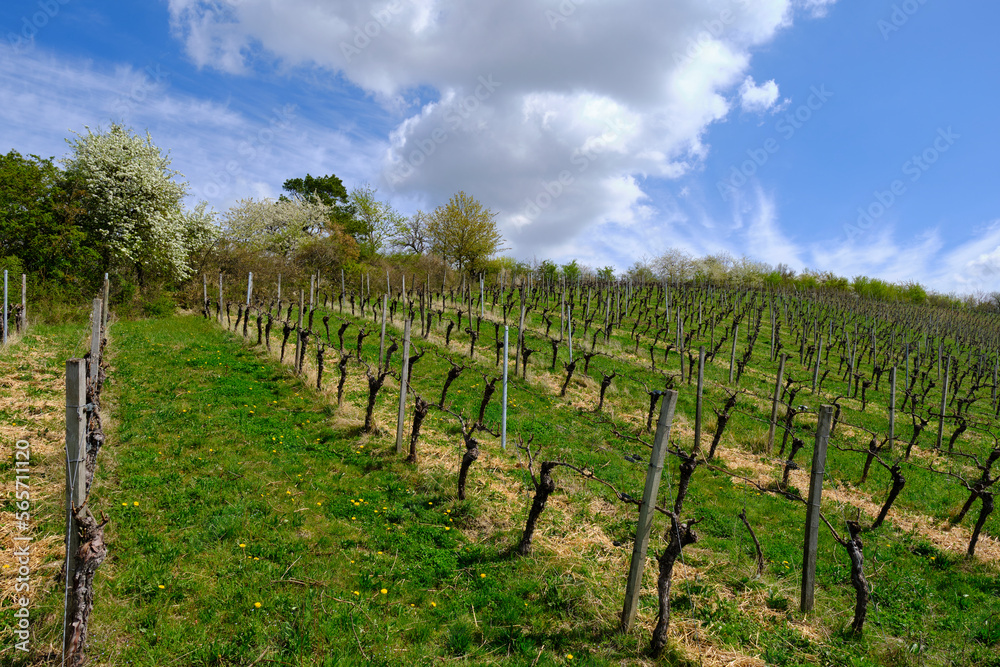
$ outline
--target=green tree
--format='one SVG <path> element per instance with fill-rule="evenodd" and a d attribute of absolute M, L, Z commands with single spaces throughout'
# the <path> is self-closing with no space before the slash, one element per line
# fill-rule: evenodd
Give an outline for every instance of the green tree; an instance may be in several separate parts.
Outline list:
<path fill-rule="evenodd" d="M 350 200 L 350 196 L 340 178 L 332 174 L 315 178 L 307 173 L 305 177 L 289 179 L 284 182 L 283 188 L 288 195 L 280 195 L 279 200 L 324 204 L 328 208 L 330 220 L 339 225 L 360 244 L 365 231 L 363 223 L 356 218 L 356 210 Z"/>
<path fill-rule="evenodd" d="M 568 263 L 561 265 L 562 274 L 567 283 L 575 283 L 582 273 L 577 261 L 575 259 Z"/>
<path fill-rule="evenodd" d="M 427 230 L 433 251 L 440 255 L 445 261 L 454 265 L 460 272 L 467 271 L 474 273 L 479 269 L 481 263 L 503 249 L 504 240 L 497 227 L 496 220 L 497 213 L 483 206 L 479 201 L 462 191 L 451 198 L 448 204 L 438 207 L 428 219 Z"/>
<path fill-rule="evenodd" d="M 181 175 L 170 168 L 170 159 L 159 150 L 148 133 L 142 138 L 121 124 L 112 124 L 108 131 L 95 133 L 88 128 L 85 135 L 77 133 L 75 141 L 70 139 L 71 153 L 65 160 L 66 172 L 75 200 L 81 211 L 80 222 L 92 239 L 98 242 L 105 270 L 134 267 L 141 286 L 150 277 L 161 274 L 167 278 L 182 279 L 189 274 L 186 219 L 181 210 L 181 201 L 186 192 L 186 184 L 177 178 Z"/>
<path fill-rule="evenodd" d="M 349 201 L 355 212 L 355 218 L 360 224 L 361 230 L 358 238 L 362 260 L 368 260 L 376 256 L 382 249 L 389 237 L 405 224 L 406 219 L 400 214 L 387 202 L 379 201 L 376 196 L 377 190 L 369 185 L 365 184 L 352 190 L 349 196 Z"/>
<path fill-rule="evenodd" d="M 7 269 L 32 274 L 42 281 L 54 281 L 60 283 L 76 283 L 94 271 L 98 256 L 86 242 L 86 234 L 68 214 L 67 197 L 62 185 L 65 176 L 52 161 L 33 155 L 25 157 L 13 150 L 6 155 L 0 155 L 0 258 L 12 258 L 4 264 Z"/>
<path fill-rule="evenodd" d="M 542 261 L 538 267 L 538 271 L 541 277 L 550 284 L 554 284 L 558 276 L 558 268 L 556 264 L 550 260 L 547 259 Z"/>

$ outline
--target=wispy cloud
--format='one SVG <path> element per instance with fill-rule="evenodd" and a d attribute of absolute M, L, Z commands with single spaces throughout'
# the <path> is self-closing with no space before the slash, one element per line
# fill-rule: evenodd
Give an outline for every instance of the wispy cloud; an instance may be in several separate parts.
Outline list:
<path fill-rule="evenodd" d="M 248 196 L 277 196 L 282 181 L 306 173 L 329 173 L 330 164 L 338 165 L 337 173 L 349 184 L 371 180 L 377 173 L 370 157 L 385 151 L 386 142 L 357 139 L 303 116 L 294 105 L 261 106 L 259 116 L 249 116 L 225 103 L 199 98 L 172 88 L 173 73 L 156 63 L 140 68 L 82 60 L 69 62 L 45 51 L 18 52 L 0 44 L 0 97 L 8 102 L 0 107 L 4 143 L 19 152 L 61 157 L 67 153 L 72 132 L 123 122 L 139 132 L 149 130 L 158 146 L 170 152 L 175 167 L 191 185 L 190 200 L 207 199 L 217 210 L 226 208 L 237 199 Z"/>

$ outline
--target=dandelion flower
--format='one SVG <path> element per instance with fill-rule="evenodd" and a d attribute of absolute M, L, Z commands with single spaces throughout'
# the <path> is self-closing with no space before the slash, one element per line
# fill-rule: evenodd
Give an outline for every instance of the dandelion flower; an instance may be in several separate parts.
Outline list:
<path fill-rule="evenodd" d="M 383 588 L 379 591 L 382 592 L 380 593 L 384 595 L 388 593 L 387 589 Z"/>
<path fill-rule="evenodd" d="M 160 589 L 164 589 L 166 587 L 163 585 L 158 585 L 159 590 Z"/>
<path fill-rule="evenodd" d="M 135 506 L 139 506 L 139 502 L 138 501 L 134 501 L 133 504 Z"/>
<path fill-rule="evenodd" d="M 259 608 L 263 605 L 259 602 L 255 602 L 254 605 L 255 608 Z"/>

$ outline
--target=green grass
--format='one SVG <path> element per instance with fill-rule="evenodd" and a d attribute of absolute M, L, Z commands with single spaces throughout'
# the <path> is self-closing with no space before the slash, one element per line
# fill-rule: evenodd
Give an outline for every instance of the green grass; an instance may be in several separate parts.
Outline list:
<path fill-rule="evenodd" d="M 344 410 L 213 323 L 192 317 L 119 323 L 114 329 L 108 387 L 114 428 L 94 486 L 94 507 L 108 513 L 109 558 L 98 573 L 89 652 L 96 664 L 287 664 L 423 664 L 445 659 L 477 664 L 643 664 L 656 599 L 642 597 L 639 630 L 626 637 L 615 633 L 636 515 L 607 489 L 557 468 L 557 490 L 539 525 L 542 536 L 530 558 L 511 557 L 530 503 L 529 484 L 511 445 L 502 453 L 493 437 L 481 436 L 483 456 L 471 470 L 469 500 L 458 502 L 452 472 L 463 449 L 455 418 L 433 410 L 426 423 L 421 465 L 408 467 L 394 452 L 395 384 L 390 380 L 380 395 L 377 415 L 382 435 L 358 434 L 367 389 L 354 363 Z M 684 515 L 700 518 L 698 543 L 684 551 L 684 564 L 699 574 L 674 581 L 674 628 L 696 629 L 704 643 L 780 665 L 998 664 L 997 567 L 963 559 L 889 525 L 865 538 L 867 572 L 874 589 L 866 635 L 858 640 L 845 632 L 853 606 L 848 560 L 825 528 L 821 531 L 817 607 L 804 634 L 798 608 L 803 512 L 788 501 L 732 484 L 730 476 L 702 468 L 695 474 Z M 511 386 L 510 437 L 534 435 L 543 459 L 564 459 L 592 469 L 620 490 L 639 497 L 646 465 L 625 460 L 622 452 L 646 457 L 644 446 L 618 439 L 598 416 L 573 407 L 542 384 L 551 353 L 535 340 L 529 382 Z M 613 340 L 616 356 L 594 358 L 589 374 L 619 370 L 606 412 L 644 424 L 648 401 L 640 380 L 655 388 L 663 379 L 622 352 L 628 342 Z M 938 475 L 911 476 L 899 506 L 943 519 L 965 498 Z M 479 350 L 478 365 L 465 371 L 449 391 L 448 407 L 469 417 L 477 414 L 484 374 L 498 375 L 491 352 Z M 429 352 L 415 367 L 411 382 L 417 391 L 436 403 L 448 364 Z M 827 479 L 839 485 L 860 475 L 861 456 L 831 450 Z M 723 447 L 763 441 L 767 427 L 740 414 L 731 425 Z M 767 564 L 762 578 L 752 577 L 753 547 L 737 514 L 744 508 L 763 543 Z M 760 362 L 742 384 L 766 396 L 770 362 Z M 875 467 L 862 492 L 880 499 L 888 477 Z M 676 461 L 668 462 L 659 502 L 667 505 L 677 476 Z M 683 386 L 678 421 L 693 422 L 694 392 Z M 450 355 L 457 359 L 468 350 L 467 335 L 454 333 Z M 729 367 L 720 360 L 710 366 L 709 380 L 722 385 Z M 324 378 L 327 389 L 336 383 L 336 356 L 330 353 Z M 850 507 L 826 506 L 832 521 L 853 518 Z M 660 664 L 684 664 L 683 651 L 675 644 Z M 487 424 L 499 423 L 499 390 L 486 413 Z M 377 356 L 377 331 L 365 341 L 364 358 Z M 661 520 L 657 521 L 650 555 L 663 549 Z M 54 597 L 46 601 L 50 638 L 58 604 Z M 492 327 L 484 324 L 480 343 L 492 344 Z M 712 386 L 708 401 L 721 404 L 721 391 Z M 768 419 L 756 406 L 744 405 L 749 414 Z M 874 419 L 875 407 L 850 419 Z M 591 382 L 577 391 L 597 395 Z M 797 403 L 815 401 L 803 390 Z M 354 326 L 344 339 L 354 347 Z M 995 516 L 986 532 L 998 534 Z M 811 446 L 797 460 L 807 462 Z"/>

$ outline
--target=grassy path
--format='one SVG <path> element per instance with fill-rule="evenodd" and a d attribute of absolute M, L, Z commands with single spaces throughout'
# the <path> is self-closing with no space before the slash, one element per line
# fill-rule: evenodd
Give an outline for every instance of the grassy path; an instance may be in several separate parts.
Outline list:
<path fill-rule="evenodd" d="M 544 635 L 545 623 L 527 621 L 538 614 L 539 580 L 522 570 L 546 567 L 529 561 L 514 565 L 493 548 L 464 542 L 459 531 L 475 505 L 454 505 L 439 483 L 376 453 L 359 450 L 355 431 L 328 427 L 334 411 L 275 364 L 265 362 L 209 323 L 194 317 L 163 321 L 125 322 L 116 327 L 109 386 L 116 429 L 95 490 L 112 519 L 106 531 L 110 550 L 96 594 L 91 656 L 100 664 L 253 664 L 419 664 L 438 656 L 466 654 L 488 663 L 511 653 L 531 662 L 545 643 L 541 666 L 563 646 L 571 652 L 578 633 L 568 628 Z M 544 629 L 541 636 L 527 636 L 527 625 Z M 499 655 L 498 634 L 507 636 L 506 649 Z M 574 664 L 587 661 L 578 650 Z"/>

